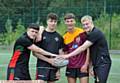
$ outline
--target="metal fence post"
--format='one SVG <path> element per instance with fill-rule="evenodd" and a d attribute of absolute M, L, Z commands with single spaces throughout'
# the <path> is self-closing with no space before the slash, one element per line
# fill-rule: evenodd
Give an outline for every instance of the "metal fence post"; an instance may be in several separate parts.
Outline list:
<path fill-rule="evenodd" d="M 112 26 L 112 6 L 110 6 L 110 23 L 109 36 L 109 49 L 111 49 L 111 38 L 112 32 L 111 34 L 112 28 L 111 30 Z"/>

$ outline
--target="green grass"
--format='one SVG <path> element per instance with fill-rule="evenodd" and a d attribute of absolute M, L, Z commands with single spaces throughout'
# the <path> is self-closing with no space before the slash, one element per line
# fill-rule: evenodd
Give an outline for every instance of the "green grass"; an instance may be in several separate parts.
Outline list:
<path fill-rule="evenodd" d="M 119 70 L 120 64 L 120 59 L 119 61 L 120 57 L 119 55 L 111 55 L 112 61 L 112 67 L 109 75 L 108 82 L 109 83 L 119 83 L 120 73 L 120 68 Z M 6 76 L 7 66 L 11 57 L 12 53 L 12 51 L 4 50 L 5 49 L 0 49 L 0 80 L 6 80 Z M 36 62 L 36 58 L 35 57 L 31 55 L 30 62 L 31 66 L 30 64 L 30 73 L 33 80 L 35 80 L 35 75 L 36 67 L 35 69 L 36 65 L 35 66 Z M 62 68 L 61 71 L 61 79 L 55 83 L 67 83 L 67 80 L 65 76 L 65 68 Z M 93 79 L 94 78 L 90 77 L 90 82 L 88 83 L 93 83 Z M 76 83 L 79 83 L 79 79 L 78 82 Z"/>

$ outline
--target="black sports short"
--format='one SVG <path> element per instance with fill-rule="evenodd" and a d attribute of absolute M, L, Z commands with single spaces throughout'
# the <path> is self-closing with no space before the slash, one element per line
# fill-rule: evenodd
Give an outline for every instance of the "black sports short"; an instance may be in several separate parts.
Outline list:
<path fill-rule="evenodd" d="M 7 73 L 7 80 L 31 80 L 30 73 L 29 75 L 29 70 L 26 70 L 26 68 L 20 68 L 22 69 L 18 68 L 9 68 L 8 66 Z"/>
<path fill-rule="evenodd" d="M 56 79 L 56 73 L 58 70 L 58 68 L 54 68 L 46 67 L 37 67 L 36 76 L 36 80 L 40 80 L 49 81 L 55 81 L 59 79 Z"/>
<path fill-rule="evenodd" d="M 78 78 L 76 77 L 80 78 L 84 77 L 88 77 L 90 75 L 88 73 L 84 73 L 80 71 L 80 68 L 67 68 L 66 71 L 66 76 L 69 77 Z"/>

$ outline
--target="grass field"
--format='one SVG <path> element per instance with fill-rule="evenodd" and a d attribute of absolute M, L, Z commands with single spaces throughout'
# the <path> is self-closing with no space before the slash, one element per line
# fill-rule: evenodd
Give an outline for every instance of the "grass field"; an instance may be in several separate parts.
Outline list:
<path fill-rule="evenodd" d="M 120 55 L 112 55 L 114 54 L 111 55 L 112 61 L 112 66 L 108 80 L 108 82 L 106 83 L 120 83 L 119 78 L 120 80 L 120 68 L 119 70 L 120 64 Z M 0 80 L 6 80 L 6 76 L 7 66 L 11 57 L 12 53 L 12 52 L 9 48 L 9 50 L 0 49 Z M 35 80 L 35 75 L 36 67 L 35 69 L 36 64 L 35 66 L 36 62 L 36 58 L 33 56 L 31 56 L 30 61 L 30 73 L 33 80 Z M 66 78 L 64 74 L 65 72 L 65 68 L 62 68 L 61 71 L 61 79 L 55 83 L 67 83 L 67 82 Z M 88 83 L 93 83 L 93 79 L 94 78 L 90 77 L 90 82 Z M 79 83 L 78 81 L 77 83 Z"/>

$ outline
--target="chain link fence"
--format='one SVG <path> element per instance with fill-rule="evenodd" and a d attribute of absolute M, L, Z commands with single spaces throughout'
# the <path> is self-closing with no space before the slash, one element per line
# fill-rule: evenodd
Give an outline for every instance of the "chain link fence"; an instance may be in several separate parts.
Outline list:
<path fill-rule="evenodd" d="M 104 1 L 100 2 L 102 3 L 97 3 L 95 4 L 99 6 L 97 7 L 91 5 L 93 5 L 92 2 L 86 2 L 86 7 L 78 7 L 72 6 L 70 0 L 68 0 L 68 7 L 36 7 L 34 2 L 32 6 L 28 8 L 22 7 L 8 8 L 11 9 L 15 9 L 14 13 L 11 11 L 8 12 L 8 13 L 1 15 L 0 16 L 0 33 L 4 33 L 2 34 L 0 34 L 0 42 L 5 41 L 4 34 L 6 31 L 6 22 L 10 19 L 12 27 L 12 31 L 14 31 L 14 28 L 15 30 L 19 20 L 20 21 L 21 19 L 22 26 L 23 24 L 26 28 L 28 24 L 34 22 L 44 25 L 46 25 L 46 17 L 48 13 L 53 12 L 57 13 L 58 14 L 60 18 L 58 23 L 60 24 L 63 19 L 64 14 L 68 12 L 71 12 L 75 14 L 76 15 L 76 19 L 79 25 L 80 21 L 80 18 L 84 15 L 88 14 L 92 16 L 96 24 L 105 34 L 109 44 L 109 48 L 112 49 L 119 49 L 120 47 L 120 43 L 119 45 L 120 39 L 120 33 L 119 29 L 120 23 L 120 7 L 119 5 L 115 6 L 109 5 L 111 6 L 106 6 L 106 2 Z M 2 44 L 1 42 L 0 44 Z M 77 2 L 76 3 L 77 5 Z"/>

